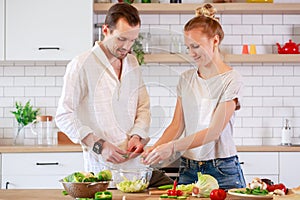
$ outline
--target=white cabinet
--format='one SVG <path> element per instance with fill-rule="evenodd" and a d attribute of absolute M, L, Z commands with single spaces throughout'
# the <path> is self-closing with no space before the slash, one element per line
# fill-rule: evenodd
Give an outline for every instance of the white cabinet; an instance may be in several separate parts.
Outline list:
<path fill-rule="evenodd" d="M 280 155 L 279 160 L 280 158 L 280 172 L 279 181 L 283 183 L 289 188 L 298 187 L 300 183 L 300 175 L 299 171 L 300 167 L 300 152 L 280 152 L 279 155 Z"/>
<path fill-rule="evenodd" d="M 17 0 L 7 0 L 6 5 L 6 60 L 69 60 L 78 54 L 89 49 L 93 44 L 93 0 L 27 0 L 23 1 Z"/>
<path fill-rule="evenodd" d="M 5 19 L 4 16 L 5 15 L 4 8 L 4 0 L 0 0 L 0 61 L 3 60 L 4 60 L 4 47 L 5 49 L 4 44 L 4 32 L 5 28 L 4 30 L 5 25 L 4 20 Z"/>
<path fill-rule="evenodd" d="M 8 188 L 9 189 L 46 189 L 63 189 L 62 184 L 58 181 L 67 175 L 72 173 L 76 171 L 84 171 L 83 157 L 82 152 L 66 152 L 62 153 L 3 153 L 2 156 L 2 189 Z"/>
<path fill-rule="evenodd" d="M 257 177 L 262 178 L 267 178 L 271 180 L 276 183 L 278 182 L 279 172 L 279 163 L 278 156 L 279 158 L 278 152 L 240 152 L 238 153 L 239 159 L 239 161 L 243 164 L 241 165 L 243 170 L 246 182 L 247 183 L 251 182 L 253 178 Z"/>

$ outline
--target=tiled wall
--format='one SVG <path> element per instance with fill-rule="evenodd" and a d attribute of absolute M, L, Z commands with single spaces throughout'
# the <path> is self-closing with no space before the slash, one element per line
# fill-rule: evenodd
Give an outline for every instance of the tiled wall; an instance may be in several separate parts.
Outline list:
<path fill-rule="evenodd" d="M 300 143 L 300 63 L 286 63 L 280 63 L 235 63 L 231 65 L 243 75 L 245 85 L 243 107 L 239 112 L 236 120 L 234 136 L 237 145 L 279 144 L 282 124 L 285 117 L 291 120 L 294 142 Z M 41 108 L 43 114 L 54 115 L 62 84 L 62 79 L 67 61 L 53 62 L 19 62 L 0 62 L 0 145 L 9 143 L 13 136 L 12 126 L 16 125 L 15 120 L 10 112 L 13 108 L 15 101 L 30 99 L 35 106 Z M 233 15 L 225 14 L 219 16 L 225 32 L 225 38 L 222 44 L 222 52 L 240 54 L 243 44 L 256 44 L 257 53 L 276 53 L 275 42 L 283 44 L 290 39 L 300 44 L 300 15 L 260 15 Z M 180 73 L 192 67 L 188 64 L 150 64 L 142 66 L 143 74 L 151 99 L 152 122 L 150 132 L 151 144 L 157 139 L 172 118 L 174 108 L 176 101 L 176 86 Z M 193 15 L 180 14 L 176 15 L 152 15 L 142 15 L 142 32 L 151 32 L 151 52 L 169 52 L 173 35 L 182 40 L 182 27 Z M 104 21 L 104 15 L 98 15 L 94 17 L 97 24 Z M 182 52 L 186 51 L 182 45 Z M 32 139 L 27 141 L 32 144 Z M 28 132 L 28 137 L 32 136 Z"/>

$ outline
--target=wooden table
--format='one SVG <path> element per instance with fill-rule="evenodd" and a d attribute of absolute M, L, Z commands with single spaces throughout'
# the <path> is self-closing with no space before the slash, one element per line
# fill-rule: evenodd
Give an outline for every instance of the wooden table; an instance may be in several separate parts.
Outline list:
<path fill-rule="evenodd" d="M 4 189 L 0 190 L 0 200 L 54 200 L 70 200 L 73 198 L 69 196 L 64 196 L 61 189 L 13 189 L 3 190 Z M 117 190 L 110 190 L 113 194 L 113 200 L 124 200 L 123 197 L 124 195 L 126 200 L 159 200 L 159 195 L 149 195 L 148 192 L 140 193 L 123 193 Z M 229 196 L 225 199 L 228 200 L 242 200 L 243 198 Z M 209 200 L 209 198 L 200 198 L 190 197 L 189 200 Z"/>

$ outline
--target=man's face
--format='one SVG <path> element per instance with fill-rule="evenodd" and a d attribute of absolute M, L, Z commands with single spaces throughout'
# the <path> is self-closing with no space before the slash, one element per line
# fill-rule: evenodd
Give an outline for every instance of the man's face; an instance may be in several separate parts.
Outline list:
<path fill-rule="evenodd" d="M 123 59 L 131 49 L 131 48 L 135 41 L 138 37 L 140 26 L 139 25 L 135 26 L 130 26 L 125 19 L 121 18 L 122 19 L 119 19 L 116 25 L 113 29 L 109 28 L 108 27 L 107 33 L 104 33 L 105 37 L 103 41 L 103 43 L 110 53 L 115 57 L 119 59 Z"/>

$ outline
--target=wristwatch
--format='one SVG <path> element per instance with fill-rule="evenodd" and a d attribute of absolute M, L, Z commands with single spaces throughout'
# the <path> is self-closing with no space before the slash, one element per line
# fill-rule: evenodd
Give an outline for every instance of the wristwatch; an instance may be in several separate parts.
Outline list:
<path fill-rule="evenodd" d="M 103 142 L 104 144 L 105 140 L 101 139 L 95 142 L 92 150 L 97 154 L 101 154 L 103 147 Z"/>

